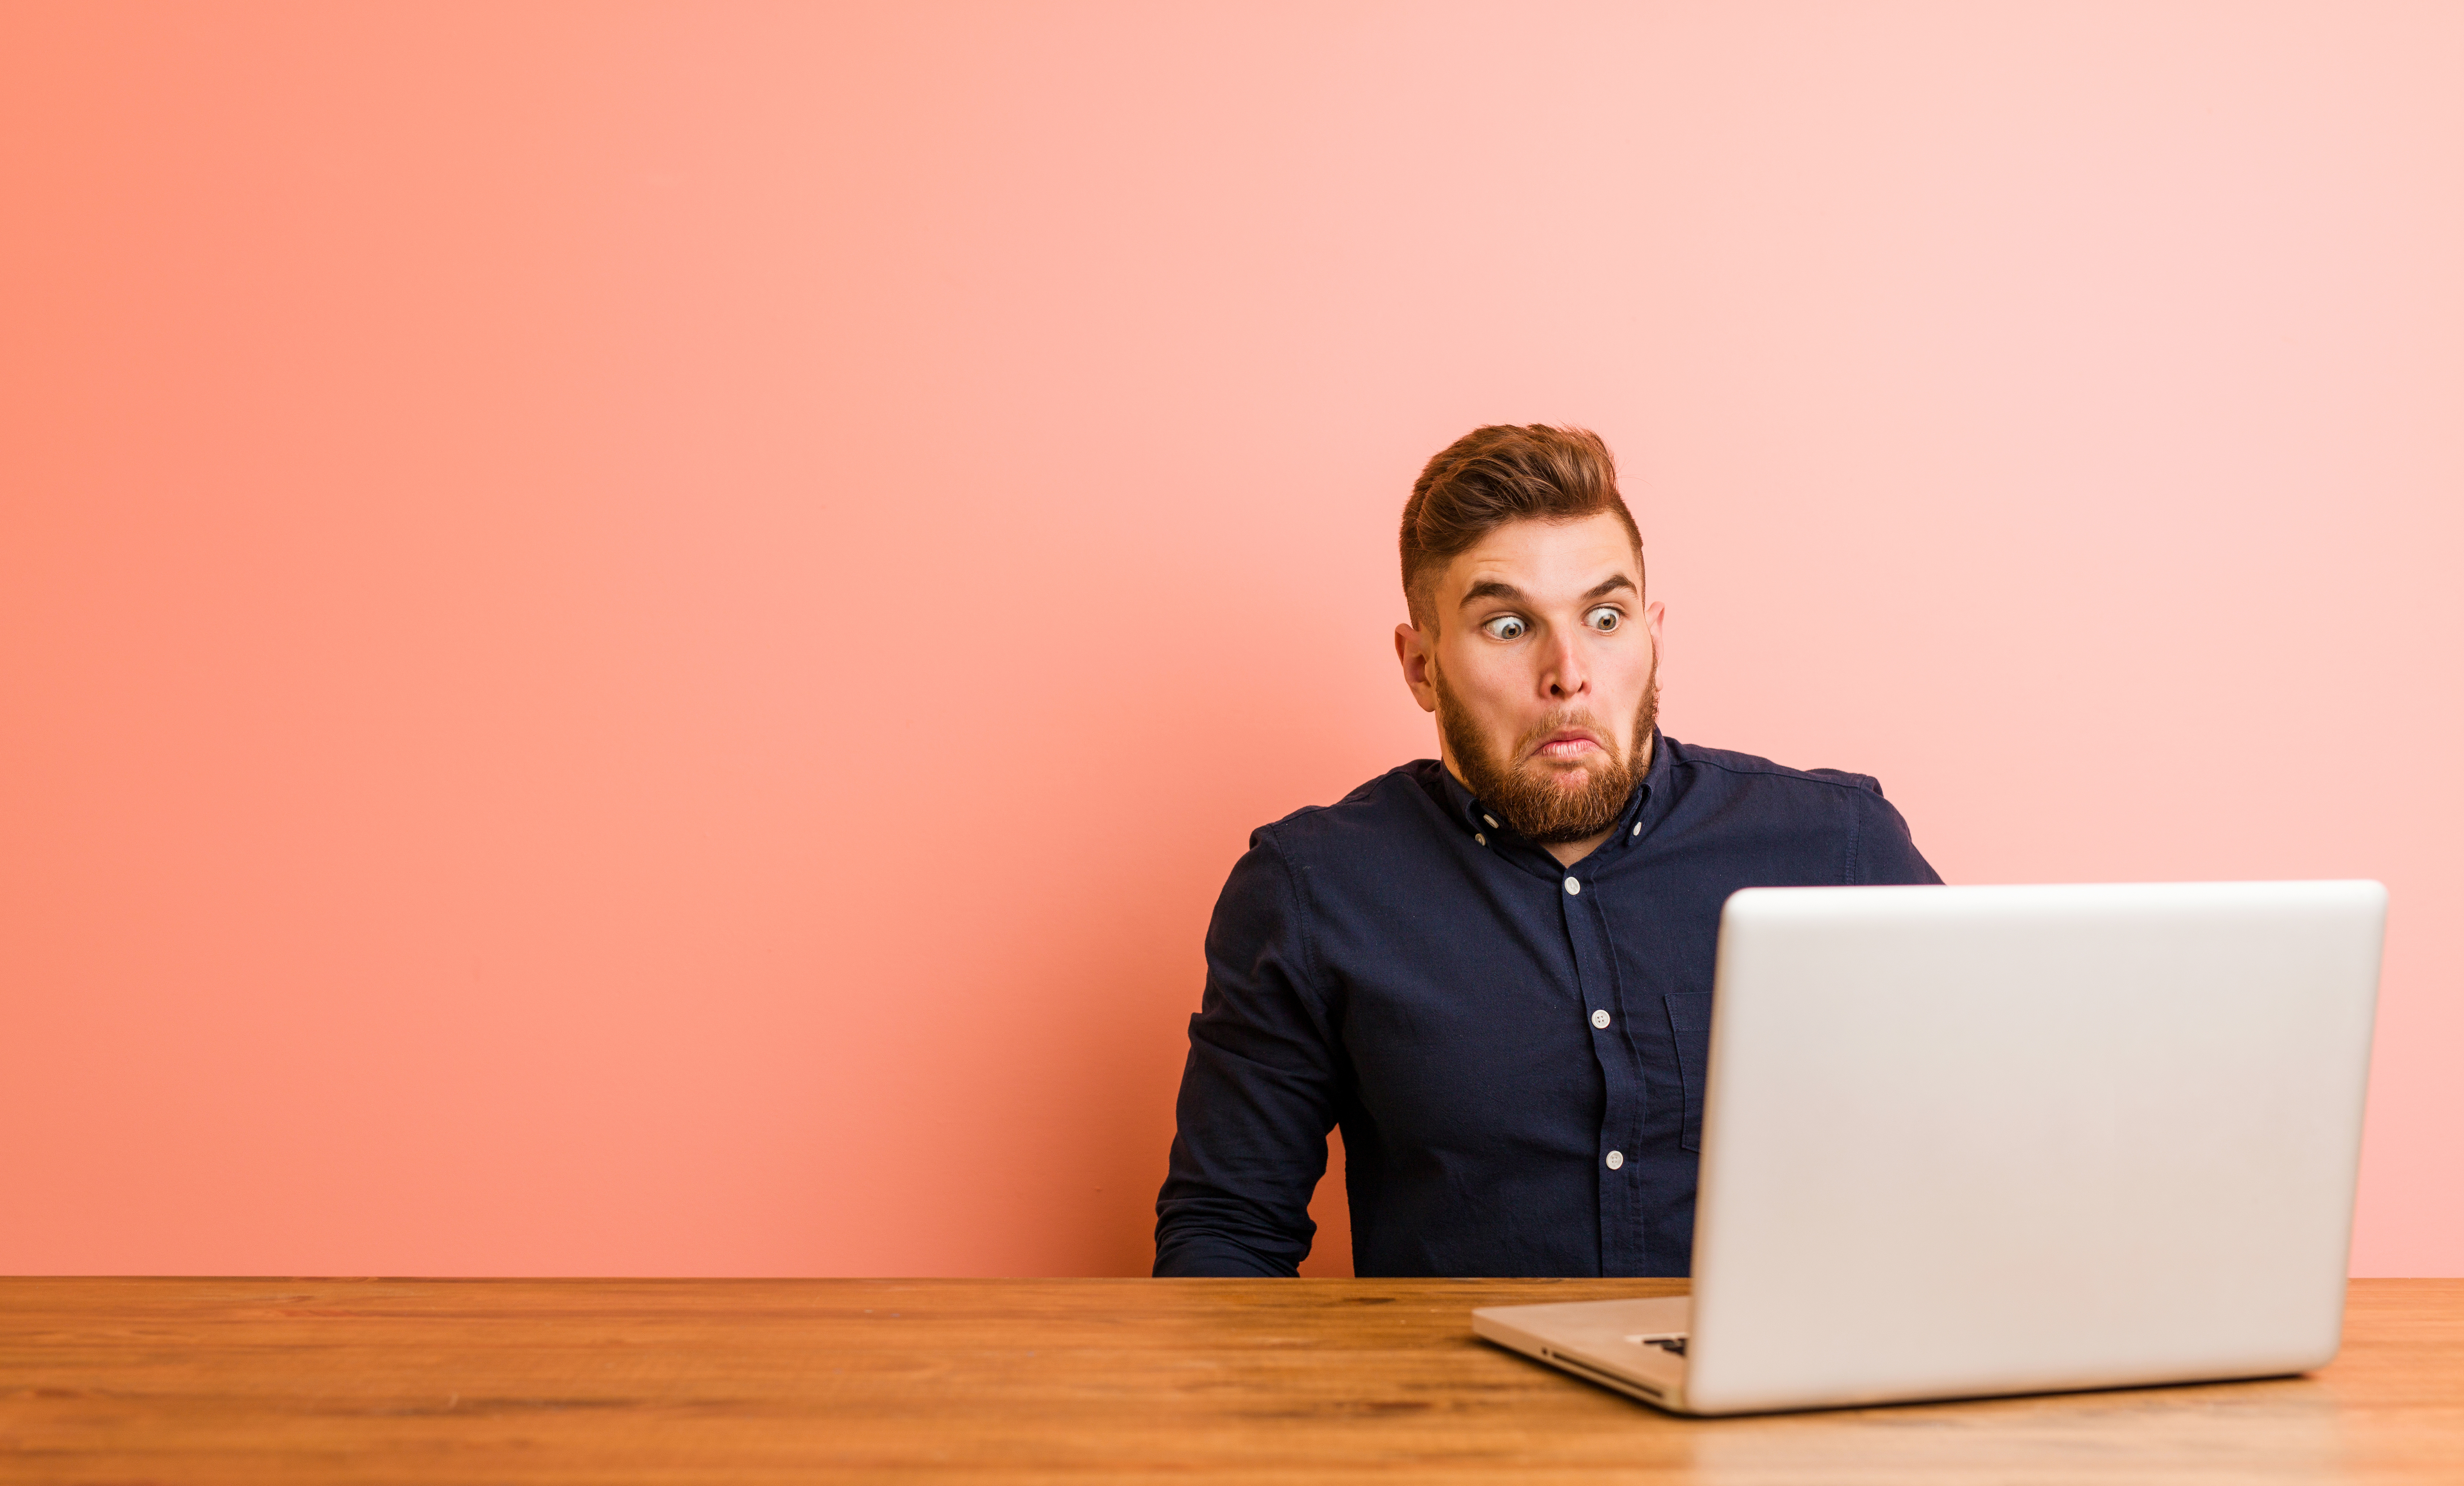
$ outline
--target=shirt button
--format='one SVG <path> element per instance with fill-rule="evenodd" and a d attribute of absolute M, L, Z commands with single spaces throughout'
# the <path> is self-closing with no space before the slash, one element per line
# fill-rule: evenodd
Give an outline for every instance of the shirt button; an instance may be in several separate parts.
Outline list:
<path fill-rule="evenodd" d="M 1494 816 L 1484 814 L 1483 819 L 1486 825 L 1492 829 L 1496 829 L 1499 823 Z"/>
<path fill-rule="evenodd" d="M 1569 875 L 1564 880 L 1565 891 L 1570 895 L 1579 895 L 1582 887 L 1577 877 Z"/>
<path fill-rule="evenodd" d="M 1631 834 L 1638 837 L 1642 828 L 1642 823 L 1639 821 L 1635 823 L 1632 829 Z"/>
<path fill-rule="evenodd" d="M 1615 1170 L 1620 1169 L 1625 1161 L 1621 1151 L 1612 1150 L 1605 1159 L 1605 1164 L 1609 1169 Z"/>
<path fill-rule="evenodd" d="M 1592 1014 L 1590 1019 L 1593 1026 L 1596 1029 L 1606 1030 L 1611 1024 L 1611 1014 L 1604 1009 L 1595 1009 Z"/>
<path fill-rule="evenodd" d="M 1485 847 L 1486 843 L 1485 834 L 1479 832 L 1475 832 L 1475 842 Z"/>

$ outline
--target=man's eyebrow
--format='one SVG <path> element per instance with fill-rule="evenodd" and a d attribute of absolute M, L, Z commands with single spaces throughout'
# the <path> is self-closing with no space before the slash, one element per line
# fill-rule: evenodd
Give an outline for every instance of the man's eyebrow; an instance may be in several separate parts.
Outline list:
<path fill-rule="evenodd" d="M 1477 601 L 1491 598 L 1511 602 L 1522 602 L 1527 597 L 1518 588 L 1498 580 L 1484 580 L 1469 587 L 1458 607 L 1467 607 Z M 1582 596 L 1588 602 L 1620 589 L 1639 591 L 1631 579 L 1622 573 L 1613 575 L 1596 585 Z"/>

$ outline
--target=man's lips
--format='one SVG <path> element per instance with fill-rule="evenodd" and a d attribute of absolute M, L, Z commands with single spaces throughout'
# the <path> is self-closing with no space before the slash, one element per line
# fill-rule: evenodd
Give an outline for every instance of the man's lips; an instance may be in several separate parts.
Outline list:
<path fill-rule="evenodd" d="M 1544 741 L 1534 752 L 1533 757 L 1544 760 L 1567 761 L 1578 758 L 1591 751 L 1598 750 L 1601 746 L 1595 736 L 1581 730 L 1566 730 L 1555 734 Z"/>

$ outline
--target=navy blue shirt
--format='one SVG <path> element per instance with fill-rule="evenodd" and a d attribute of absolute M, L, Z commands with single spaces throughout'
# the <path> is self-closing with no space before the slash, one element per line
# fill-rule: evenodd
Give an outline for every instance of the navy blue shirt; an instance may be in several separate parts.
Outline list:
<path fill-rule="evenodd" d="M 1309 1200 L 1325 1168 L 1328 1129 L 1342 1128 L 1355 1271 L 1362 1275 L 1686 1275 L 1689 1266 L 1716 935 L 1725 898 L 1745 886 L 1939 882 L 1873 778 L 1831 770 L 1802 770 L 1660 737 L 1650 765 L 1607 842 L 1571 868 L 1505 828 L 1437 761 L 1418 761 L 1372 780 L 1333 806 L 1307 809 L 1256 832 L 1224 887 L 1205 941 L 1208 975 L 1177 1103 L 1178 1129 L 1158 1204 L 1157 1275 L 1291 1275 L 1311 1246 Z"/>

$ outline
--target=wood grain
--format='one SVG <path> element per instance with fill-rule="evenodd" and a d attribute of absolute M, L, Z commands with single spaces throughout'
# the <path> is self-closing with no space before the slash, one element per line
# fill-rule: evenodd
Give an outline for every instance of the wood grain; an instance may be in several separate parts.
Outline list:
<path fill-rule="evenodd" d="M 2464 1481 L 2464 1280 L 2355 1281 L 2343 1357 L 2319 1375 L 2289 1380 L 1719 1421 L 1677 1420 L 1474 1341 L 1467 1315 L 1476 1304 L 1678 1292 L 1682 1281 L 797 1280 L 793 1281 L 0 1279 L 0 1478 L 50 1482 L 1089 1481 L 1125 1479 L 1800 1483 Z"/>

